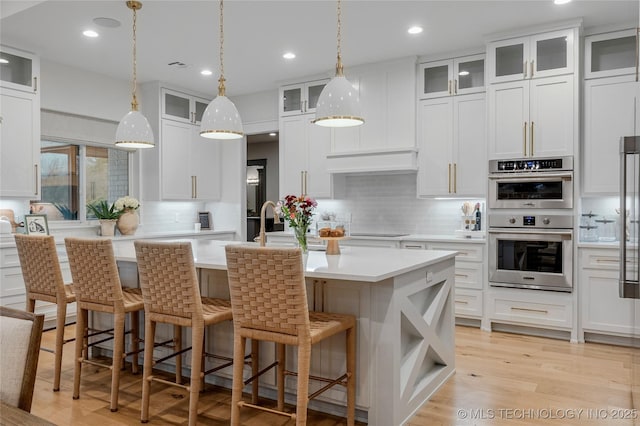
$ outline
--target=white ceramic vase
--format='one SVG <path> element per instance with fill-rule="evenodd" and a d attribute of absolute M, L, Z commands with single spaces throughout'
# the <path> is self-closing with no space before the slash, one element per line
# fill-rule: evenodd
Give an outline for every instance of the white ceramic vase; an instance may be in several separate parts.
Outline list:
<path fill-rule="evenodd" d="M 115 234 L 115 228 L 117 220 L 113 219 L 102 219 L 98 222 L 100 222 L 101 228 L 101 235 L 104 236 L 114 236 Z"/>
<path fill-rule="evenodd" d="M 136 210 L 130 209 L 126 209 L 124 213 L 121 215 L 117 221 L 117 225 L 119 232 L 123 235 L 131 235 L 135 234 L 139 224 L 139 217 Z"/>

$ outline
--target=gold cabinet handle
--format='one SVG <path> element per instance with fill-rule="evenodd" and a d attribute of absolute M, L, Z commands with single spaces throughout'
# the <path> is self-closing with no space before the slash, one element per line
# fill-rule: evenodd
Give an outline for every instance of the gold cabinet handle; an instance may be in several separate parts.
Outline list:
<path fill-rule="evenodd" d="M 531 312 L 539 313 L 548 314 L 548 312 L 547 310 L 537 309 L 526 308 L 516 307 L 511 307 L 510 309 L 514 311 L 518 311 Z"/>
<path fill-rule="evenodd" d="M 307 195 L 307 171 L 303 171 L 305 170 L 301 171 L 301 192 L 303 196 Z"/>
<path fill-rule="evenodd" d="M 451 163 L 448 163 L 448 193 L 451 193 Z"/>
<path fill-rule="evenodd" d="M 35 191 L 34 195 L 39 195 L 38 178 L 38 165 L 36 164 L 34 164 L 34 174 L 35 182 L 34 180 Z"/>
<path fill-rule="evenodd" d="M 197 198 L 196 180 L 196 176 L 191 176 L 192 194 L 192 198 Z"/>
<path fill-rule="evenodd" d="M 532 120 L 530 128 L 530 156 L 533 156 L 534 154 L 534 123 Z"/>
<path fill-rule="evenodd" d="M 468 305 L 466 304 L 470 303 L 468 301 L 456 300 L 455 299 L 455 303 L 460 304 Z"/>
<path fill-rule="evenodd" d="M 527 154 L 526 152 L 527 150 L 526 146 L 527 130 L 527 122 L 524 122 L 523 131 L 523 154 L 526 158 Z"/>
<path fill-rule="evenodd" d="M 468 278 L 469 276 L 465 274 L 463 274 L 455 273 L 455 275 L 454 273 L 455 277 Z"/>
<path fill-rule="evenodd" d="M 37 93 L 38 88 L 37 77 L 33 77 L 34 85 L 34 93 Z"/>
<path fill-rule="evenodd" d="M 448 83 L 448 92 L 451 96 L 453 94 L 452 87 L 452 80 L 449 80 Z"/>
<path fill-rule="evenodd" d="M 527 77 L 527 61 L 524 61 L 523 64 L 523 79 L 526 79 Z"/>
<path fill-rule="evenodd" d="M 307 112 L 307 100 L 305 100 L 304 103 L 304 112 Z"/>
<path fill-rule="evenodd" d="M 454 81 L 454 94 L 457 94 L 458 92 L 458 81 L 456 78 Z"/>
<path fill-rule="evenodd" d="M 530 66 L 530 78 L 533 78 L 534 74 L 534 60 L 532 60 Z"/>
<path fill-rule="evenodd" d="M 453 163 L 453 193 L 457 193 L 457 163 Z"/>
<path fill-rule="evenodd" d="M 600 263 L 613 263 L 618 264 L 620 261 L 617 259 L 610 259 L 602 258 L 599 258 L 595 259 L 595 262 Z"/>

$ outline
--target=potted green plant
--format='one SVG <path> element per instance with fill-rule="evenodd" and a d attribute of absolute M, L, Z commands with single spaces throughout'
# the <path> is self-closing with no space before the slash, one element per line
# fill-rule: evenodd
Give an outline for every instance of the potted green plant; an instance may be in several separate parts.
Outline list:
<path fill-rule="evenodd" d="M 115 226 L 118 219 L 122 212 L 118 211 L 115 207 L 115 203 L 110 205 L 106 200 L 101 200 L 87 205 L 87 209 L 100 221 L 101 227 L 101 236 L 113 236 L 115 233 Z"/>

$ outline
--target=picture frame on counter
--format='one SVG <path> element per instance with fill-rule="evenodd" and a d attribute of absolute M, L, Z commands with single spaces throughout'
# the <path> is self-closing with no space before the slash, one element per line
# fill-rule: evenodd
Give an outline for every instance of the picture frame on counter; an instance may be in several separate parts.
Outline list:
<path fill-rule="evenodd" d="M 26 214 L 25 217 L 25 228 L 27 234 L 38 235 L 49 235 L 49 228 L 47 219 L 47 215 L 43 214 Z"/>
<path fill-rule="evenodd" d="M 207 211 L 208 212 L 200 212 L 198 213 L 199 221 L 201 225 L 200 229 L 205 230 L 209 230 L 213 229 L 211 218 L 211 213 Z"/>

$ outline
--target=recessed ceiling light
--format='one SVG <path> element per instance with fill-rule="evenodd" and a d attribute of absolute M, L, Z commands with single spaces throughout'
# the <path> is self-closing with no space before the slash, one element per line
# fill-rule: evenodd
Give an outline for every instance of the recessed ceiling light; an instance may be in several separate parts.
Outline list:
<path fill-rule="evenodd" d="M 554 0 L 554 4 L 559 5 L 565 4 L 570 2 L 572 0 Z"/>
<path fill-rule="evenodd" d="M 465 76 L 469 75 L 469 71 L 460 71 L 459 74 L 461 76 Z"/>
<path fill-rule="evenodd" d="M 412 26 L 406 31 L 410 34 L 414 34 L 413 35 L 422 33 L 423 32 L 423 28 L 419 26 Z"/>
<path fill-rule="evenodd" d="M 83 30 L 83 35 L 90 38 L 95 38 L 99 36 L 99 35 L 96 31 L 90 30 L 85 30 L 84 32 Z"/>
<path fill-rule="evenodd" d="M 0 64 L 8 64 L 9 62 L 8 60 L 4 58 L 0 58 Z"/>
<path fill-rule="evenodd" d="M 278 134 L 274 132 L 272 132 L 268 134 L 270 135 L 268 136 L 274 137 Z"/>
<path fill-rule="evenodd" d="M 212 71 L 207 69 L 203 69 L 200 73 L 205 76 L 209 76 L 213 74 L 213 72 Z"/>
<path fill-rule="evenodd" d="M 98 17 L 93 19 L 94 24 L 95 24 L 102 27 L 111 28 L 116 28 L 120 26 L 121 24 L 118 20 L 110 18 L 102 17 Z"/>
<path fill-rule="evenodd" d="M 297 56 L 292 52 L 287 52 L 283 54 L 283 58 L 288 59 L 293 59 Z"/>

